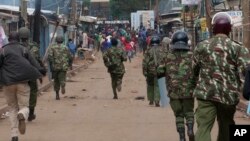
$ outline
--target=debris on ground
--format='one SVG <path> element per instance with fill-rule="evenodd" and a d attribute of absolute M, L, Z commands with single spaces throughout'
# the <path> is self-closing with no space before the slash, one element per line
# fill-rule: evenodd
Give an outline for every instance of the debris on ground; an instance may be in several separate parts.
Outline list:
<path fill-rule="evenodd" d="M 82 91 L 88 91 L 86 89 L 82 89 Z"/>
<path fill-rule="evenodd" d="M 136 90 L 132 90 L 131 93 L 138 93 L 138 91 Z"/>
<path fill-rule="evenodd" d="M 4 114 L 3 112 L 0 118 L 1 119 L 7 119 L 5 118 L 9 117 L 9 112 L 5 112 Z"/>
<path fill-rule="evenodd" d="M 146 98 L 143 96 L 138 96 L 134 99 L 137 100 L 144 100 Z"/>

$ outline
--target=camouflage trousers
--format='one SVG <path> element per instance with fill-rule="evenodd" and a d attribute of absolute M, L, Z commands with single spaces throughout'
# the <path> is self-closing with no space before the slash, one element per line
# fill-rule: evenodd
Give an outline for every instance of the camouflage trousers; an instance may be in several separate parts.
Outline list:
<path fill-rule="evenodd" d="M 158 83 L 157 78 L 153 76 L 147 76 L 147 97 L 150 102 L 156 102 L 156 103 L 160 101 L 160 95 Z"/>
<path fill-rule="evenodd" d="M 112 86 L 114 96 L 117 96 L 117 87 L 122 85 L 122 81 L 123 77 L 124 74 L 120 74 L 110 73 Z"/>
<path fill-rule="evenodd" d="M 30 86 L 30 91 L 29 106 L 31 108 L 35 108 L 37 101 L 38 86 L 37 81 L 36 80 L 32 80 L 28 82 L 29 88 Z"/>
<path fill-rule="evenodd" d="M 61 88 L 65 87 L 66 83 L 65 85 L 66 81 L 66 71 L 53 71 L 52 74 L 54 81 L 54 90 L 57 92 L 59 92 L 60 88 Z"/>
<path fill-rule="evenodd" d="M 170 99 L 170 104 L 173 111 L 175 115 L 176 121 L 176 125 L 177 129 L 180 128 L 185 128 L 185 120 L 186 118 L 186 123 L 190 123 L 193 124 L 194 122 L 194 99 L 192 98 L 188 99 Z"/>
<path fill-rule="evenodd" d="M 198 106 L 196 110 L 196 114 L 197 128 L 198 126 L 197 131 L 195 135 L 195 140 L 198 141 L 211 141 L 211 134 L 210 134 L 214 124 L 216 117 L 218 123 L 219 129 L 217 139 L 217 141 L 229 141 L 229 125 L 233 125 L 235 124 L 234 119 L 234 115 L 236 111 L 236 105 L 227 105 L 212 101 L 198 100 Z"/>

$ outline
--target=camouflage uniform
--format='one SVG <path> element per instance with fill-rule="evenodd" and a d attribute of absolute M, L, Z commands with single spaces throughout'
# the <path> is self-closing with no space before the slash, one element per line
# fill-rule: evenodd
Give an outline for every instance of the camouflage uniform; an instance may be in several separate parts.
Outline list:
<path fill-rule="evenodd" d="M 30 91 L 30 95 L 29 104 L 30 108 L 34 108 L 36 106 L 37 100 L 37 96 L 38 88 L 37 81 L 35 80 L 31 80 L 33 81 L 29 81 Z M 43 68 L 43 65 L 40 57 L 39 48 L 38 44 L 34 42 L 29 42 L 28 44 L 28 48 L 32 56 L 37 60 L 41 67 L 42 66 Z"/>
<path fill-rule="evenodd" d="M 160 63 L 164 56 L 163 50 L 159 45 L 150 46 L 150 47 L 145 53 L 142 66 L 143 71 L 143 75 L 146 77 L 147 87 L 147 97 L 150 102 L 150 105 L 152 105 L 154 101 L 157 107 L 158 106 L 159 106 L 160 97 L 159 88 L 157 80 L 157 67 Z"/>
<path fill-rule="evenodd" d="M 192 60 L 191 62 L 192 56 L 192 52 L 187 50 L 186 51 L 180 50 L 172 50 L 174 51 L 169 51 L 164 59 L 164 63 L 159 66 L 158 69 L 158 74 L 160 74 L 165 73 L 167 85 L 168 93 L 169 98 L 170 96 L 170 104 L 173 111 L 176 117 L 176 125 L 177 129 L 180 128 L 185 128 L 184 125 L 184 119 L 186 119 L 187 124 L 193 124 L 194 122 L 194 110 L 193 112 L 194 104 L 194 99 L 191 92 L 187 89 L 188 82 L 191 76 Z"/>
<path fill-rule="evenodd" d="M 242 84 L 240 78 L 241 73 L 244 72 L 247 63 L 250 63 L 249 56 L 249 52 L 247 48 L 245 48 L 229 39 L 225 34 L 217 34 L 216 36 L 208 40 L 206 40 L 198 44 L 194 51 L 193 66 L 193 75 L 192 80 L 190 84 L 190 89 L 195 88 L 194 92 L 194 96 L 198 99 L 198 107 L 196 111 L 196 116 L 197 120 L 198 128 L 197 132 L 195 136 L 195 140 L 200 141 L 211 141 L 211 137 L 210 132 L 211 132 L 216 116 L 219 126 L 219 130 L 218 141 L 229 141 L 229 124 L 235 124 L 234 119 L 234 114 L 236 110 L 236 106 L 239 101 L 240 89 Z"/>
<path fill-rule="evenodd" d="M 117 96 L 116 88 L 119 92 L 121 90 L 122 80 L 123 76 L 125 72 L 125 68 L 123 62 L 123 61 L 127 61 L 127 59 L 125 51 L 118 47 L 114 46 L 111 47 L 111 48 L 106 51 L 103 55 L 103 58 L 105 66 L 108 68 L 108 72 L 110 73 L 112 83 L 112 87 L 114 96 L 114 100 L 115 99 L 119 98 Z"/>
<path fill-rule="evenodd" d="M 52 45 L 50 49 L 49 47 L 48 54 L 48 58 L 49 62 L 52 72 L 52 77 L 54 80 L 54 90 L 56 91 L 57 99 L 59 99 L 59 92 L 61 86 L 62 92 L 63 95 L 65 93 L 65 89 L 66 73 L 69 67 L 69 63 L 71 59 L 72 59 L 69 51 L 65 45 L 61 44 L 54 44 L 56 45 Z"/>

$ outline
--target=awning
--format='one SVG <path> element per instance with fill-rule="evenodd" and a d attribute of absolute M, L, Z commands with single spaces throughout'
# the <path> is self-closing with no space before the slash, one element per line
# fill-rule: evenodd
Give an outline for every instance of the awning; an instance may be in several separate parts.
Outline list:
<path fill-rule="evenodd" d="M 79 20 L 83 22 L 87 22 L 92 23 L 97 21 L 97 17 L 89 16 L 80 16 Z"/>
<path fill-rule="evenodd" d="M 181 18 L 169 18 L 167 19 L 163 19 L 159 21 L 161 25 L 165 25 L 172 22 L 178 22 L 176 23 L 180 22 L 178 23 L 183 23 L 181 20 Z"/>

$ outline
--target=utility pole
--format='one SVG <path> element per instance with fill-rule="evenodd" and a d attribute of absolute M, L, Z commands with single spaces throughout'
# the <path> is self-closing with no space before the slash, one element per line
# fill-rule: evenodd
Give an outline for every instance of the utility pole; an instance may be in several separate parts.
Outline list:
<path fill-rule="evenodd" d="M 28 24 L 27 9 L 27 4 L 28 0 L 20 0 L 20 6 L 19 8 L 20 12 L 18 25 L 20 27 L 18 28 L 26 26 L 27 22 Z"/>
<path fill-rule="evenodd" d="M 71 0 L 71 11 L 70 15 L 71 19 L 70 22 L 73 26 L 76 22 L 76 11 L 77 13 L 76 8 L 76 0 Z"/>
<path fill-rule="evenodd" d="M 212 19 L 211 16 L 211 11 L 210 0 L 205 0 L 205 5 L 206 9 L 205 7 L 206 11 L 206 22 L 209 34 L 211 37 L 212 29 L 211 23 Z"/>
<path fill-rule="evenodd" d="M 35 6 L 34 19 L 33 30 L 34 28 L 33 35 L 33 41 L 39 44 L 40 42 L 40 32 L 41 16 L 41 0 L 36 0 L 35 2 Z"/>
<path fill-rule="evenodd" d="M 244 46 L 250 49 L 250 39 L 249 41 L 250 37 L 250 11 L 249 13 L 250 9 L 250 4 L 249 0 L 242 0 L 242 4 L 243 16 L 243 42 Z"/>

